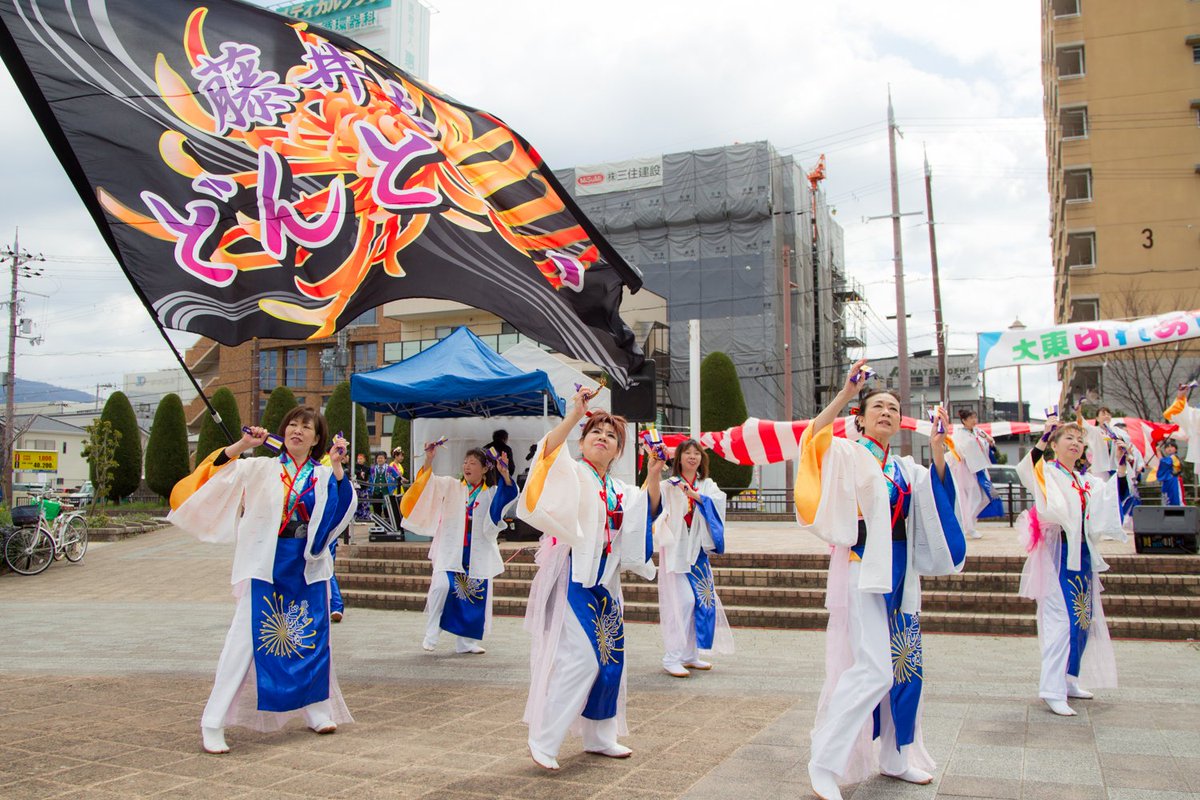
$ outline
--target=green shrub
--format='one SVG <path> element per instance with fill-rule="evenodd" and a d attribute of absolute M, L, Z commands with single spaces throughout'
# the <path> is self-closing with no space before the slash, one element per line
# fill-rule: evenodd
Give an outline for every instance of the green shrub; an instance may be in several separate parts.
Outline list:
<path fill-rule="evenodd" d="M 195 456 L 195 463 L 199 464 L 215 451 L 237 441 L 240 437 L 242 424 L 236 398 L 228 388 L 220 387 L 209 400 L 220 415 L 232 438 L 228 438 L 218 425 L 214 422 L 206 407 L 203 415 Z"/>
<path fill-rule="evenodd" d="M 729 356 L 722 352 L 716 351 L 709 354 L 701 363 L 701 429 L 705 431 L 719 431 L 744 423 L 747 418 L 747 410 L 735 366 Z M 738 493 L 749 486 L 753 476 L 753 467 L 734 463 L 713 455 L 710 459 L 710 477 L 725 491 L 731 495 Z"/>
<path fill-rule="evenodd" d="M 114 452 L 115 463 L 112 481 L 107 495 L 110 500 L 117 502 L 136 491 L 141 482 L 142 468 L 142 449 L 139 429 L 134 411 L 128 398 L 122 391 L 116 391 L 108 398 L 100 417 L 101 421 L 108 421 L 114 430 L 121 434 Z"/>
<path fill-rule="evenodd" d="M 146 448 L 145 467 L 147 485 L 162 498 L 168 498 L 175 484 L 190 472 L 186 422 L 184 408 L 180 397 L 173 393 L 163 397 L 157 408 Z"/>

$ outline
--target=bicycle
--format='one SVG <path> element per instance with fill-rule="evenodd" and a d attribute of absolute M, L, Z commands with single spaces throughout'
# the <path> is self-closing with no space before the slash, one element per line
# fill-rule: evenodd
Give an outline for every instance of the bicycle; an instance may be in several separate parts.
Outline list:
<path fill-rule="evenodd" d="M 62 513 L 60 504 L 39 495 L 34 495 L 34 504 L 12 508 L 13 523 L 17 527 L 4 539 L 4 558 L 10 568 L 20 575 L 35 575 L 47 569 L 51 562 L 65 557 L 69 562 L 76 563 L 83 559 L 88 546 L 88 531 L 83 511 Z"/>

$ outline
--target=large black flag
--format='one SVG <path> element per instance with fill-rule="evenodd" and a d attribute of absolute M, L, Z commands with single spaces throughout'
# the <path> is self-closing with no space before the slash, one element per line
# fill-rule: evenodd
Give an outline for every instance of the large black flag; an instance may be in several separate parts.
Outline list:
<path fill-rule="evenodd" d="M 9 0 L 0 4 L 0 53 L 130 281 L 161 324 L 235 345 L 254 336 L 300 339 L 328 336 L 363 312 L 393 299 L 416 297 L 451 299 L 493 312 L 540 342 L 603 367 L 621 382 L 644 358 L 618 312 L 623 286 L 640 289 L 640 276 L 596 232 L 529 144 L 495 117 L 456 102 L 345 38 L 234 0 Z"/>

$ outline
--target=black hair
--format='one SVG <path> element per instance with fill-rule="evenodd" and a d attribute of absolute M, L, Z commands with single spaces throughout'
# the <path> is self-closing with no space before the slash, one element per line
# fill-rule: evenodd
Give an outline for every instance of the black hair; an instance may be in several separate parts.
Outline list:
<path fill-rule="evenodd" d="M 503 429 L 498 429 L 493 432 L 492 437 L 493 441 L 501 442 L 506 443 L 509 435 L 507 431 Z"/>
<path fill-rule="evenodd" d="M 865 432 L 864 428 L 861 421 L 863 417 L 868 401 L 876 395 L 885 394 L 892 396 L 899 402 L 899 397 L 895 392 L 885 388 L 875 388 L 861 392 L 856 405 L 851 411 L 854 416 L 854 424 L 856 429 L 860 434 Z"/>
<path fill-rule="evenodd" d="M 328 448 L 330 440 L 327 421 L 321 412 L 312 406 L 298 406 L 288 411 L 280 423 L 277 433 L 281 438 L 285 438 L 288 425 L 297 418 L 312 425 L 316 436 L 314 443 L 310 451 L 310 456 L 319 459 L 324 455 Z"/>
<path fill-rule="evenodd" d="M 470 448 L 464 455 L 464 460 L 469 457 L 475 458 L 484 468 L 484 474 L 483 481 L 485 485 L 490 486 L 495 484 L 498 476 L 497 472 L 494 468 L 490 459 L 486 453 L 482 448 Z"/>
<path fill-rule="evenodd" d="M 973 409 L 967 408 L 963 408 L 958 411 L 958 415 L 960 419 L 960 421 L 964 422 L 971 416 L 977 416 L 977 412 Z"/>

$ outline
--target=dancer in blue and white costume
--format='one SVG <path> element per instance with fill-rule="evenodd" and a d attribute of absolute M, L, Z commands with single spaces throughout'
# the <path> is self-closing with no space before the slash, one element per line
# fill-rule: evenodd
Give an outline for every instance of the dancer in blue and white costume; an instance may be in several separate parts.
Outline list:
<path fill-rule="evenodd" d="M 794 490 L 799 525 L 832 545 L 826 605 L 829 610 L 825 679 L 813 732 L 809 776 L 814 793 L 825 800 L 842 800 L 838 782 L 857 782 L 877 771 L 917 785 L 931 783 L 934 764 L 922 743 L 920 720 L 923 662 L 920 626 L 920 575 L 944 575 L 962 570 L 967 545 L 956 512 L 956 486 L 945 460 L 946 434 L 931 430 L 932 470 L 890 452 L 889 443 L 900 428 L 902 414 L 897 396 L 883 389 L 866 392 L 860 399 L 854 422 L 862 435 L 857 442 L 832 437 L 832 423 L 861 387 L 855 379 L 867 362 L 862 359 L 853 366 L 842 390 L 803 432 Z M 938 410 L 945 431 L 951 427 L 944 410 Z"/>
<path fill-rule="evenodd" d="M 433 569 L 426 607 L 427 623 L 422 645 L 427 652 L 435 650 L 442 629 L 457 636 L 456 653 L 484 654 L 482 641 L 491 626 L 493 595 L 490 581 L 504 572 L 504 564 L 498 545 L 498 533 L 505 528 L 503 511 L 517 497 L 517 489 L 503 456 L 496 470 L 500 480 L 488 486 L 489 459 L 481 449 L 468 450 L 462 463 L 462 479 L 433 475 L 432 467 L 438 446 L 432 443 L 425 445 L 425 462 L 400 504 L 406 527 L 419 534 L 432 537 L 429 555 Z"/>
<path fill-rule="evenodd" d="M 734 649 L 730 627 L 715 587 L 709 555 L 724 553 L 726 495 L 708 475 L 708 455 L 696 439 L 688 439 L 677 445 L 670 479 L 661 483 L 663 513 L 654 526 L 660 556 L 658 577 L 660 625 L 664 646 L 663 668 L 669 675 L 682 678 L 690 677 L 690 670 L 708 671 L 713 664 L 700 658 L 700 650 L 731 655 Z"/>
<path fill-rule="evenodd" d="M 584 751 L 612 758 L 628 758 L 633 751 L 616 740 L 628 732 L 625 719 L 624 624 L 620 574 L 626 568 L 648 579 L 654 578 L 652 523 L 659 510 L 662 462 L 648 452 L 645 490 L 627 485 L 611 476 L 611 468 L 624 447 L 626 420 L 603 411 L 588 412 L 589 390 L 577 392 L 565 419 L 539 442 L 524 490 L 518 500 L 518 517 L 543 532 L 537 556 L 538 571 L 531 587 L 524 628 L 531 634 L 531 685 L 524 718 L 529 727 L 529 749 L 536 764 L 557 771 L 559 749 L 570 730 L 582 735 Z M 564 450 L 568 438 L 587 414 L 579 444 L 582 459 L 575 461 Z"/>
<path fill-rule="evenodd" d="M 1023 513 L 1018 526 L 1028 554 L 1021 578 L 1020 595 L 1037 600 L 1039 644 L 1042 658 L 1039 695 L 1056 715 L 1070 716 L 1076 713 L 1068 704 L 1068 698 L 1091 699 L 1092 693 L 1080 686 L 1081 678 L 1095 688 L 1115 688 L 1118 675 L 1100 597 L 1099 574 L 1108 568 L 1099 551 L 1100 531 L 1108 529 L 1119 516 L 1117 480 L 1077 471 L 1076 467 L 1085 447 L 1085 432 L 1076 422 L 1059 426 L 1052 416 L 1040 441 L 1018 465 L 1019 478 L 1035 499 L 1034 510 Z M 1118 478 L 1124 474 L 1125 465 L 1118 465 Z"/>
<path fill-rule="evenodd" d="M 976 539 L 983 537 L 976 527 L 976 521 L 993 500 L 993 488 L 986 469 L 991 464 L 990 452 L 995 443 L 990 435 L 977 427 L 978 417 L 975 411 L 963 408 L 959 413 L 961 424 L 955 427 L 950 437 L 957 454 L 962 460 L 977 486 L 962 486 L 963 497 L 959 498 L 963 513 L 961 521 L 966 535 Z"/>
<path fill-rule="evenodd" d="M 326 419 L 312 407 L 298 407 L 287 413 L 279 429 L 285 448 L 279 457 L 239 458 L 242 454 L 264 443 L 269 431 L 258 427 L 249 427 L 239 441 L 213 453 L 173 488 L 169 521 L 203 541 L 236 544 L 231 575 L 237 606 L 217 667 L 213 688 L 201 719 L 203 750 L 216 755 L 230 751 L 223 734 L 226 725 L 244 725 L 260 731 L 274 731 L 299 714 L 316 733 L 334 733 L 338 724 L 352 721 L 341 695 L 333 669 L 329 632 L 329 582 L 334 572 L 330 543 L 350 522 L 356 505 L 353 481 L 344 471 L 347 443 L 339 436 L 333 438 L 329 467 L 318 463 L 328 440 Z"/>

